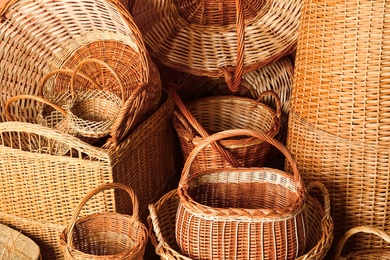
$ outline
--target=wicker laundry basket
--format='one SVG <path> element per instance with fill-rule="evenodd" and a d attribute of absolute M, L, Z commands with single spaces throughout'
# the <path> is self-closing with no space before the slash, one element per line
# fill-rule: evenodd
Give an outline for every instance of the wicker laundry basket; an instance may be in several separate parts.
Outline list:
<path fill-rule="evenodd" d="M 271 90 L 266 91 L 261 94 L 258 100 L 230 95 L 226 96 L 214 96 L 202 98 L 184 104 L 174 90 L 171 89 L 171 94 L 176 103 L 177 109 L 174 114 L 173 123 L 178 136 L 184 157 L 187 158 L 195 146 L 211 134 L 230 129 L 241 128 L 247 128 L 259 131 L 273 137 L 279 132 L 281 111 L 280 100 L 278 96 Z M 193 171 L 197 171 L 212 168 L 263 166 L 269 151 L 270 146 L 267 142 L 251 137 L 237 137 L 226 140 L 222 140 L 220 143 L 213 143 L 200 152 L 191 167 Z M 276 103 L 276 112 L 261 102 L 263 98 L 269 95 L 273 97 Z"/>
<path fill-rule="evenodd" d="M 228 86 L 236 92 L 243 73 L 257 69 L 281 58 L 294 50 L 298 34 L 299 20 L 301 1 L 266 1 L 252 0 L 240 1 L 228 0 L 223 2 L 213 1 L 181 1 L 165 0 L 156 2 L 152 0 L 135 0 L 130 11 L 143 34 L 150 53 L 158 62 L 176 70 L 196 75 L 215 77 L 224 77 L 227 81 Z"/>
<path fill-rule="evenodd" d="M 64 251 L 65 259 L 69 260 L 74 259 L 86 260 L 103 259 L 113 259 L 142 260 L 145 252 L 146 244 L 148 240 L 148 232 L 146 227 L 141 221 L 139 214 L 139 204 L 137 196 L 131 188 L 126 185 L 118 183 L 107 183 L 95 188 L 86 194 L 75 210 L 69 223 L 60 235 L 60 248 Z M 114 212 L 101 212 L 79 218 L 79 215 L 83 208 L 93 196 L 108 189 L 124 190 L 130 198 L 132 203 L 131 215 L 122 214 Z"/>
<path fill-rule="evenodd" d="M 77 138 L 37 124 L 17 122 L 5 122 L 0 124 L 0 170 L 1 174 L 0 189 L 0 222 L 21 231 L 33 239 L 40 246 L 43 259 L 63 259 L 62 251 L 58 247 L 59 235 L 68 223 L 83 194 L 104 183 L 116 182 L 131 186 L 138 195 L 140 206 L 140 216 L 146 220 L 148 204 L 158 199 L 168 188 L 169 183 L 175 175 L 179 173 L 179 162 L 180 149 L 171 121 L 174 108 L 174 101 L 165 95 L 158 110 L 140 125 L 122 142 L 116 148 L 104 149 L 89 145 Z M 98 212 L 114 211 L 125 214 L 130 213 L 131 203 L 126 195 L 112 190 L 95 195 L 81 213 L 80 217 Z M 33 138 L 45 138 L 66 144 L 72 152 L 69 156 L 61 156 L 27 150 L 28 145 L 22 144 L 23 140 L 28 142 Z M 7 138 L 15 133 L 19 138 Z"/>
<path fill-rule="evenodd" d="M 178 246 L 174 235 L 176 214 L 179 203 L 179 198 L 175 189 L 163 195 L 156 203 L 149 205 L 149 215 L 148 220 L 150 240 L 155 248 L 156 254 L 163 260 L 189 260 L 190 258 L 184 255 L 180 250 Z M 317 199 L 309 195 L 305 209 L 307 213 L 309 226 L 308 241 L 304 254 L 296 259 L 303 260 L 319 260 L 324 259 L 333 241 L 333 222 L 330 213 L 330 209 L 329 196 L 325 186 L 318 182 L 314 182 L 308 185 L 308 193 L 313 188 L 320 188 L 324 197 L 324 205 L 320 204 Z"/>
<path fill-rule="evenodd" d="M 56 1 L 43 0 L 38 2 L 27 0 L 7 0 L 2 2 L 0 9 L 1 18 L 0 23 L 0 67 L 7 68 L 0 76 L 0 88 L 2 95 L 0 99 L 0 122 L 5 121 L 4 108 L 5 103 L 10 97 L 23 94 L 38 95 L 39 82 L 44 76 L 54 70 L 61 69 L 73 69 L 83 60 L 90 58 L 98 59 L 108 64 L 118 75 L 124 85 L 126 101 L 140 85 L 147 84 L 147 88 L 131 105 L 133 109 L 123 109 L 122 113 L 129 112 L 119 118 L 123 118 L 122 127 L 140 122 L 145 114 L 155 110 L 161 97 L 162 86 L 159 73 L 155 65 L 151 60 L 145 48 L 141 33 L 128 12 L 118 0 L 102 0 L 94 1 L 84 0 L 75 2 L 66 0 Z M 82 66 L 79 71 L 91 78 L 106 90 L 121 96 L 121 90 L 115 77 L 103 65 L 89 62 L 88 66 Z M 21 113 L 15 113 L 15 120 L 29 122 L 36 122 L 38 108 L 33 103 L 22 101 L 16 105 Z M 51 94 L 55 93 L 65 85 L 69 85 L 69 75 L 62 74 L 50 79 L 47 83 L 48 87 L 43 95 L 47 98 Z M 88 89 L 92 84 L 88 81 L 78 76 L 78 85 Z M 118 142 L 124 136 L 117 136 Z"/>
<path fill-rule="evenodd" d="M 285 146 L 267 135 L 257 131 L 244 129 L 225 130 L 214 134 L 200 142 L 192 151 L 185 163 L 178 187 L 178 194 L 180 201 L 176 216 L 175 234 L 177 242 L 183 253 L 191 258 L 202 259 L 235 259 L 238 255 L 244 259 L 293 259 L 303 254 L 307 241 L 307 231 L 308 225 L 304 208 L 306 200 L 306 191 L 294 160 Z M 226 138 L 237 137 L 239 136 L 250 136 L 259 139 L 276 147 L 283 153 L 293 169 L 292 174 L 275 169 L 258 167 L 246 168 L 210 168 L 203 171 L 191 172 L 191 165 L 199 151 L 211 143 Z"/>
<path fill-rule="evenodd" d="M 357 226 L 352 228 L 345 233 L 337 245 L 336 249 L 334 253 L 334 260 L 350 259 L 357 260 L 386 260 L 390 259 L 390 249 L 378 248 L 370 248 L 362 249 L 352 252 L 342 254 L 343 249 L 345 245 L 351 237 L 360 233 L 372 234 L 379 237 L 386 243 L 390 243 L 390 237 L 387 233 L 380 229 L 376 228 L 372 226 Z"/>

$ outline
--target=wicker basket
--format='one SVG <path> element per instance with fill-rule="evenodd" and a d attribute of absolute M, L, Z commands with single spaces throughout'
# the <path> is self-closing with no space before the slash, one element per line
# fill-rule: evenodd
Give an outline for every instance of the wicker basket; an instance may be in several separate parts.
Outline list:
<path fill-rule="evenodd" d="M 38 95 L 39 80 L 52 71 L 59 69 L 73 69 L 83 60 L 91 58 L 98 59 L 108 64 L 118 75 L 124 87 L 126 100 L 131 96 L 133 92 L 143 84 L 147 85 L 146 90 L 137 97 L 137 101 L 132 104 L 134 108 L 129 110 L 123 109 L 123 113 L 128 110 L 129 114 L 117 116 L 124 119 L 120 126 L 125 127 L 131 123 L 135 125 L 148 113 L 155 110 L 161 97 L 162 86 L 159 73 L 155 65 L 151 60 L 145 47 L 140 31 L 127 11 L 118 0 L 100 0 L 96 1 L 84 0 L 75 2 L 66 0 L 55 1 L 45 0 L 37 2 L 29 0 L 5 0 L 0 10 L 1 19 L 0 24 L 0 67 L 8 69 L 0 74 L 0 88 L 2 95 L 0 99 L 0 122 L 5 121 L 4 107 L 6 100 L 13 96 L 22 95 Z M 80 73 L 88 75 L 105 90 L 121 96 L 121 90 L 115 77 L 103 65 L 96 63 L 90 63 L 80 69 Z M 36 123 L 38 108 L 25 100 L 15 105 L 20 113 L 15 115 L 15 120 Z M 65 86 L 69 86 L 69 75 L 62 74 L 49 79 L 47 91 L 51 93 L 57 93 Z M 88 89 L 92 83 L 78 76 L 78 86 Z M 117 136 L 118 141 L 124 137 Z"/>
<path fill-rule="evenodd" d="M 214 96 L 202 98 L 183 104 L 177 94 L 171 88 L 171 94 L 179 110 L 174 112 L 174 118 L 173 123 L 177 133 L 184 157 L 187 158 L 196 145 L 211 134 L 225 130 L 237 128 L 246 128 L 258 131 L 273 137 L 279 132 L 281 110 L 279 97 L 271 90 L 263 92 L 258 101 L 248 98 L 233 96 Z M 197 171 L 212 168 L 240 167 L 263 166 L 270 147 L 269 143 L 250 137 L 239 137 L 227 140 L 222 140 L 220 144 L 216 143 L 203 149 L 191 167 L 193 171 Z M 274 97 L 277 109 L 274 111 L 269 107 L 261 102 L 262 98 L 268 95 Z"/>
<path fill-rule="evenodd" d="M 143 34 L 151 55 L 160 63 L 176 70 L 196 75 L 215 77 L 225 77 L 230 88 L 237 90 L 243 73 L 257 69 L 279 59 L 294 50 L 298 35 L 299 17 L 301 1 L 293 1 L 285 0 L 276 2 L 253 0 L 242 1 L 226 0 L 223 4 L 217 1 L 183 1 L 165 0 L 157 2 L 152 0 L 135 0 L 130 11 Z"/>
<path fill-rule="evenodd" d="M 28 237 L 24 235 L 20 232 L 0 223 L 0 259 L 5 260 L 9 259 L 10 260 L 16 259 L 19 260 L 40 260 L 40 249 L 38 245 L 32 240 Z"/>
<path fill-rule="evenodd" d="M 167 193 L 163 196 L 155 203 L 149 205 L 149 215 L 148 220 L 150 240 L 155 248 L 156 254 L 163 260 L 191 260 L 181 252 L 176 242 L 174 234 L 175 226 L 175 219 L 179 201 L 176 190 L 174 190 Z M 319 187 L 323 193 L 324 197 L 324 203 L 323 207 L 313 196 L 308 196 L 305 209 L 308 217 L 308 242 L 304 254 L 296 259 L 303 260 L 319 260 L 324 259 L 333 241 L 333 222 L 330 213 L 330 209 L 329 196 L 325 186 L 318 182 L 314 182 L 308 185 L 308 193 L 312 188 Z"/>
<path fill-rule="evenodd" d="M 180 149 L 171 121 L 174 105 L 173 100 L 164 95 L 164 101 L 156 112 L 140 125 L 116 148 L 104 149 L 89 145 L 77 138 L 37 124 L 33 124 L 17 122 L 5 122 L 0 124 L 0 170 L 1 174 L 0 191 L 0 222 L 21 231 L 33 239 L 40 246 L 43 259 L 63 259 L 62 251 L 58 248 L 59 236 L 65 226 L 69 221 L 83 194 L 104 183 L 118 182 L 132 187 L 137 194 L 140 204 L 140 214 L 142 218 L 146 219 L 148 204 L 156 200 L 167 191 L 170 180 L 179 173 L 180 163 L 179 159 Z M 96 196 L 86 205 L 80 217 L 97 212 L 114 211 L 125 214 L 130 213 L 131 203 L 127 197 L 113 191 L 107 191 Z M 29 142 L 34 136 L 38 140 L 45 138 L 66 144 L 72 152 L 69 156 L 60 156 L 26 150 L 27 146 L 23 142 Z M 9 138 L 10 134 L 17 134 L 19 138 Z"/>
<path fill-rule="evenodd" d="M 374 227 L 370 226 L 357 226 L 352 228 L 345 233 L 338 243 L 336 249 L 334 253 L 334 260 L 350 259 L 359 260 L 386 260 L 390 259 L 390 249 L 379 248 L 363 249 L 358 250 L 353 252 L 349 252 L 349 253 L 342 256 L 342 252 L 344 247 L 347 242 L 351 237 L 360 233 L 372 234 L 378 237 L 387 243 L 390 243 L 390 236 L 384 231 Z"/>
<path fill-rule="evenodd" d="M 306 191 L 295 162 L 286 148 L 281 143 L 262 133 L 253 130 L 235 129 L 217 133 L 205 139 L 195 147 L 185 162 L 178 188 L 178 195 L 180 199 L 176 217 L 175 235 L 177 242 L 183 253 L 191 258 L 202 259 L 233 259 L 239 256 L 245 259 L 292 259 L 302 254 L 305 248 L 307 240 L 307 224 L 306 213 L 303 211 L 306 199 Z M 198 152 L 211 143 L 226 138 L 237 137 L 239 136 L 250 136 L 259 139 L 276 147 L 286 156 L 286 160 L 292 165 L 293 175 L 276 169 L 268 168 L 241 168 L 211 169 L 190 173 L 191 165 Z"/>
<path fill-rule="evenodd" d="M 65 259 L 81 259 L 85 260 L 102 259 L 103 256 L 106 259 L 143 259 L 146 245 L 148 238 L 148 232 L 145 226 L 140 220 L 138 198 L 132 189 L 125 185 L 118 183 L 112 183 L 108 184 L 103 184 L 89 192 L 81 201 L 75 210 L 69 223 L 60 235 L 60 248 L 64 251 Z M 108 189 L 125 190 L 132 202 L 132 216 L 113 212 L 97 213 L 79 218 L 79 214 L 85 205 L 92 197 L 98 193 Z"/>

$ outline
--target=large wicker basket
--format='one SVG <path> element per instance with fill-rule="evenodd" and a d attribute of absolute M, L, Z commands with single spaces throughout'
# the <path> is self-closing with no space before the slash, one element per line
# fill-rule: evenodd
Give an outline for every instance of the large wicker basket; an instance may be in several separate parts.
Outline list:
<path fill-rule="evenodd" d="M 149 111 L 154 111 L 160 100 L 162 87 L 159 73 L 155 65 L 151 60 L 146 49 L 140 32 L 129 13 L 118 0 L 100 0 L 96 1 L 84 0 L 75 2 L 67 0 L 56 1 L 44 0 L 38 2 L 29 0 L 4 0 L 0 8 L 0 67 L 7 69 L 0 74 L 0 122 L 5 121 L 4 107 L 5 103 L 10 97 L 22 94 L 38 95 L 39 82 L 46 74 L 58 69 L 74 69 L 83 59 L 94 58 L 103 61 L 115 70 L 124 86 L 126 101 L 136 89 L 144 83 L 148 86 L 144 93 L 138 96 L 136 101 L 131 103 L 132 109 L 124 109 L 117 117 L 123 119 L 120 125 L 124 128 L 131 123 L 139 122 Z M 121 96 L 121 90 L 115 77 L 103 66 L 97 63 L 89 63 L 88 66 L 82 66 L 79 71 L 95 80 L 103 89 Z M 16 103 L 15 121 L 36 122 L 38 108 L 34 102 L 28 102 L 24 100 Z M 70 75 L 61 74 L 50 79 L 44 96 L 53 95 L 65 86 L 69 86 Z M 78 76 L 78 85 L 86 89 L 90 88 L 90 82 Z M 117 136 L 118 142 L 123 136 Z M 118 135 L 123 131 L 117 131 Z"/>
<path fill-rule="evenodd" d="M 183 253 L 191 258 L 202 259 L 234 259 L 239 256 L 243 259 L 292 259 L 303 254 L 307 241 L 307 229 L 308 225 L 304 208 L 306 200 L 306 191 L 295 162 L 286 148 L 279 142 L 265 134 L 253 130 L 239 129 L 221 131 L 206 138 L 196 146 L 186 160 L 178 187 L 178 194 L 180 202 L 177 210 L 175 232 L 176 240 Z M 268 143 L 278 148 L 286 157 L 293 169 L 292 174 L 275 169 L 265 167 L 208 169 L 203 171 L 191 172 L 191 165 L 199 151 L 211 143 L 226 138 L 237 137 L 240 136 L 250 136 Z"/>
<path fill-rule="evenodd" d="M 155 203 L 149 205 L 149 213 L 148 222 L 150 239 L 155 249 L 157 255 L 163 260 L 189 260 L 191 259 L 183 254 L 177 245 L 174 233 L 175 227 L 175 219 L 177 210 L 179 203 L 179 198 L 177 194 L 177 190 L 172 190 L 164 195 Z M 329 195 L 324 185 L 317 182 L 313 182 L 307 187 L 309 194 L 312 188 L 320 188 L 324 197 L 324 203 L 323 207 L 313 196 L 308 196 L 305 208 L 308 219 L 308 242 L 306 246 L 305 253 L 296 259 L 303 260 L 319 260 L 324 259 L 333 241 L 333 222 L 330 213 Z"/>
<path fill-rule="evenodd" d="M 146 220 L 147 205 L 161 196 L 168 188 L 169 183 L 179 170 L 179 163 L 180 148 L 171 122 L 174 105 L 173 100 L 164 95 L 164 101 L 156 112 L 138 127 L 116 148 L 104 149 L 89 145 L 77 138 L 36 124 L 17 122 L 5 122 L 0 124 L 0 170 L 1 174 L 0 189 L 0 222 L 21 231 L 36 241 L 41 249 L 43 259 L 62 259 L 63 255 L 58 246 L 59 235 L 68 223 L 83 194 L 104 183 L 118 182 L 132 187 L 138 196 L 140 207 L 140 216 Z M 119 213 L 130 213 L 131 203 L 126 195 L 112 190 L 95 195 L 81 213 L 79 217 L 98 212 L 115 211 Z M 35 151 L 26 150 L 28 142 L 34 139 L 41 140 L 42 138 L 62 143 L 72 151 L 69 156 L 61 156 Z M 10 139 L 8 134 L 16 134 L 18 138 Z"/>

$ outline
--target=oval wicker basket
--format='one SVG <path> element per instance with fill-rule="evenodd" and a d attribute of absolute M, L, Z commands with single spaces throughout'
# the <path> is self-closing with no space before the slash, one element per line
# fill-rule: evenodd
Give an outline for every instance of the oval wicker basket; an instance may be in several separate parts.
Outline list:
<path fill-rule="evenodd" d="M 230 95 L 226 96 L 214 96 L 202 98 L 183 104 L 180 98 L 175 91 L 171 89 L 171 94 L 174 99 L 178 109 L 174 112 L 173 123 L 178 136 L 184 158 L 187 158 L 190 153 L 198 143 L 211 134 L 225 130 L 237 128 L 239 129 L 244 128 L 252 129 L 266 134 L 273 138 L 279 131 L 281 110 L 279 97 L 271 90 L 263 92 L 260 96 L 258 100 Z M 263 166 L 269 151 L 270 147 L 268 143 L 252 137 L 236 137 L 213 144 L 201 151 L 199 155 L 191 166 L 193 171 L 204 170 L 210 168 L 215 168 L 238 167 Z M 277 107 L 275 111 L 260 101 L 269 95 L 274 98 Z"/>
<path fill-rule="evenodd" d="M 106 183 L 92 190 L 81 200 L 72 217 L 68 225 L 63 231 L 60 236 L 60 248 L 64 251 L 65 259 L 90 259 L 143 259 L 146 245 L 148 238 L 148 233 L 146 228 L 139 218 L 139 209 L 138 200 L 133 190 L 124 184 L 116 183 Z M 83 207 L 94 195 L 108 189 L 124 190 L 130 197 L 133 206 L 132 211 L 132 215 L 121 214 L 112 212 L 102 213 L 96 213 L 77 219 Z"/>
<path fill-rule="evenodd" d="M 184 255 L 180 250 L 176 242 L 174 233 L 175 227 L 175 219 L 177 210 L 179 203 L 179 199 L 176 189 L 167 193 L 163 196 L 154 204 L 149 204 L 149 215 L 148 220 L 150 240 L 154 247 L 157 255 L 163 260 L 190 260 L 190 258 Z M 298 260 L 319 260 L 324 259 L 330 248 L 333 240 L 333 222 L 330 213 L 330 208 L 329 195 L 324 185 L 318 182 L 314 182 L 306 186 L 309 194 L 313 188 L 319 188 L 322 192 L 324 199 L 324 203 L 323 207 L 313 196 L 308 196 L 305 208 L 308 218 L 308 242 L 304 254 L 296 259 Z"/>
<path fill-rule="evenodd" d="M 356 226 L 356 227 L 349 229 L 343 236 L 339 241 L 335 250 L 334 255 L 334 260 L 344 260 L 348 259 L 359 260 L 390 260 L 390 248 L 370 248 L 362 249 L 347 253 L 342 256 L 342 252 L 347 242 L 351 237 L 360 233 L 369 234 L 375 235 L 387 243 L 390 243 L 390 237 L 387 233 L 380 229 L 376 228 L 372 226 Z"/>
<path fill-rule="evenodd" d="M 266 135 L 257 131 L 242 129 L 235 129 L 220 132 L 206 138 L 194 148 L 186 160 L 178 187 L 178 195 L 180 199 L 176 217 L 175 235 L 177 242 L 183 253 L 191 258 L 202 259 L 233 259 L 239 256 L 245 259 L 292 259 L 302 255 L 307 242 L 307 221 L 304 209 L 306 198 L 306 191 L 295 162 L 288 150 L 281 143 Z M 276 169 L 268 168 L 243 168 L 210 169 L 190 173 L 191 165 L 198 152 L 215 141 L 238 136 L 249 136 L 257 138 L 278 148 L 286 157 L 293 169 L 293 175 Z"/>

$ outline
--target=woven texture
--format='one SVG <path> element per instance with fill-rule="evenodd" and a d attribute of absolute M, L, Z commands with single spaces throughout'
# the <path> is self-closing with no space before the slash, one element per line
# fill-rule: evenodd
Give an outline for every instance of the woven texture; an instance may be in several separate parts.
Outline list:
<path fill-rule="evenodd" d="M 161 196 L 167 188 L 168 183 L 178 170 L 178 155 L 180 150 L 171 121 L 174 107 L 173 100 L 165 96 L 164 101 L 158 110 L 137 128 L 118 147 L 110 149 L 101 149 L 87 144 L 76 138 L 39 125 L 17 122 L 6 122 L 0 124 L 0 154 L 2 178 L 0 184 L 0 222 L 19 230 L 35 240 L 39 244 L 44 259 L 60 259 L 64 256 L 58 247 L 59 235 L 67 224 L 82 195 L 103 183 L 119 182 L 133 187 L 138 196 L 140 207 L 140 216 L 145 219 L 147 212 L 147 205 Z M 97 212 L 115 211 L 121 213 L 130 213 L 131 205 L 128 196 L 112 191 L 108 191 L 99 194 L 92 198 L 80 213 L 80 217 Z M 35 151 L 27 150 L 32 141 L 43 139 L 60 141 L 72 151 L 72 156 L 61 156 L 51 155 L 39 150 Z"/>
<path fill-rule="evenodd" d="M 177 133 L 184 157 L 187 158 L 194 147 L 211 134 L 230 129 L 250 129 L 265 133 L 273 137 L 279 132 L 281 111 L 280 100 L 278 96 L 272 91 L 263 92 L 258 101 L 248 98 L 233 96 L 214 96 L 202 98 L 183 104 L 178 96 L 171 91 L 173 97 L 178 108 L 174 113 L 173 124 Z M 191 167 L 193 171 L 203 170 L 211 168 L 241 167 L 259 166 L 263 166 L 270 147 L 269 143 L 250 137 L 237 137 L 226 140 L 221 140 L 220 145 L 215 143 L 201 151 Z M 262 99 L 269 96 L 273 97 L 277 107 L 276 112 L 261 102 Z"/>
<path fill-rule="evenodd" d="M 180 250 L 176 242 L 174 234 L 175 226 L 175 218 L 179 202 L 179 198 L 175 190 L 167 193 L 163 196 L 155 203 L 149 205 L 149 210 L 150 214 L 148 218 L 148 223 L 150 230 L 150 239 L 155 248 L 158 255 L 162 260 L 171 260 L 175 259 L 182 260 L 190 260 Z M 308 186 L 308 192 L 312 188 L 319 187 L 322 191 L 324 195 L 324 205 L 322 206 L 314 197 L 308 196 L 305 208 L 308 218 L 308 242 L 304 254 L 296 259 L 303 260 L 320 260 L 324 258 L 332 243 L 333 237 L 333 222 L 330 213 L 330 208 L 329 197 L 326 188 L 322 185 L 317 183 L 313 183 Z"/>
<path fill-rule="evenodd" d="M 125 185 L 118 183 L 112 183 L 108 184 L 103 184 L 87 193 L 76 208 L 69 223 L 60 235 L 60 248 L 64 251 L 65 259 L 69 260 L 74 259 L 86 260 L 101 259 L 103 255 L 107 259 L 127 259 L 142 260 L 144 255 L 147 239 L 148 241 L 148 233 L 145 226 L 141 221 L 139 215 L 139 204 L 137 196 L 131 188 Z M 93 196 L 107 189 L 124 190 L 130 198 L 132 205 L 131 215 L 120 214 L 114 212 L 96 213 L 85 217 L 79 218 L 79 214 L 83 208 Z"/>
<path fill-rule="evenodd" d="M 120 128 L 125 128 L 129 125 L 140 121 L 142 116 L 155 109 L 160 99 L 162 87 L 159 72 L 151 60 L 146 50 L 138 28 L 129 14 L 120 2 L 115 0 L 83 1 L 73 2 L 68 0 L 53 2 L 46 0 L 38 2 L 27 0 L 2 1 L 7 4 L 0 9 L 1 18 L 0 25 L 0 66 L 7 69 L 0 73 L 1 96 L 0 121 L 5 121 L 4 109 L 5 101 L 11 97 L 22 94 L 38 95 L 39 82 L 44 76 L 54 70 L 61 69 L 73 69 L 83 60 L 89 58 L 95 58 L 105 62 L 118 74 L 125 90 L 125 100 L 129 99 L 132 93 L 142 84 L 149 85 L 144 93 L 127 105 L 133 108 L 125 109 L 119 113 L 118 118 L 123 118 Z M 121 92 L 117 80 L 102 64 L 92 63 L 87 66 L 82 66 L 79 71 L 95 80 L 103 89 L 121 96 Z M 31 122 L 35 122 L 37 117 L 37 110 L 36 103 L 23 101 L 15 105 L 15 120 Z M 69 75 L 62 75 L 51 78 L 48 84 L 47 92 L 56 93 L 64 85 L 69 87 Z M 90 82 L 80 79 L 78 84 L 87 89 L 91 86 Z M 122 139 L 120 130 L 116 139 Z M 38 21 L 33 17 L 44 17 Z"/>
<path fill-rule="evenodd" d="M 31 239 L 20 232 L 9 227 L 3 224 L 0 224 L 0 258 L 6 260 L 4 259 L 27 260 L 40 260 L 40 249 L 38 245 Z"/>
<path fill-rule="evenodd" d="M 223 76 L 232 80 L 236 88 L 243 73 L 254 70 L 281 58 L 294 50 L 298 34 L 299 16 L 301 1 L 260 1 L 256 0 L 236 1 L 231 0 L 225 1 L 180 1 L 166 0 L 162 1 L 144 0 L 135 0 L 130 11 L 145 38 L 145 42 L 152 56 L 161 63 L 176 70 L 196 75 L 216 77 Z M 233 78 L 226 76 L 234 73 Z"/>
<path fill-rule="evenodd" d="M 357 226 L 347 231 L 339 241 L 336 248 L 334 255 L 334 260 L 342 260 L 346 259 L 361 260 L 386 260 L 390 259 L 390 249 L 372 248 L 361 249 L 356 251 L 347 253 L 343 252 L 344 247 L 348 241 L 351 237 L 360 234 L 358 233 L 372 234 L 378 237 L 387 243 L 390 243 L 390 237 L 387 233 L 380 229 L 376 228 L 372 226 Z"/>
<path fill-rule="evenodd" d="M 294 259 L 302 254 L 307 242 L 307 225 L 306 213 L 303 211 L 306 199 L 306 191 L 295 163 L 288 150 L 279 142 L 264 134 L 251 130 L 238 129 L 223 131 L 206 138 L 196 146 L 187 159 L 184 166 L 178 188 L 178 194 L 180 202 L 177 210 L 175 232 L 176 240 L 183 253 L 191 258 L 204 259 L 233 259 L 237 258 L 246 259 L 278 259 L 283 258 Z M 191 165 L 198 152 L 211 143 L 226 138 L 238 137 L 239 136 L 250 136 L 268 143 L 278 148 L 286 157 L 293 169 L 293 174 L 270 168 L 262 168 L 212 169 L 190 173 Z"/>

